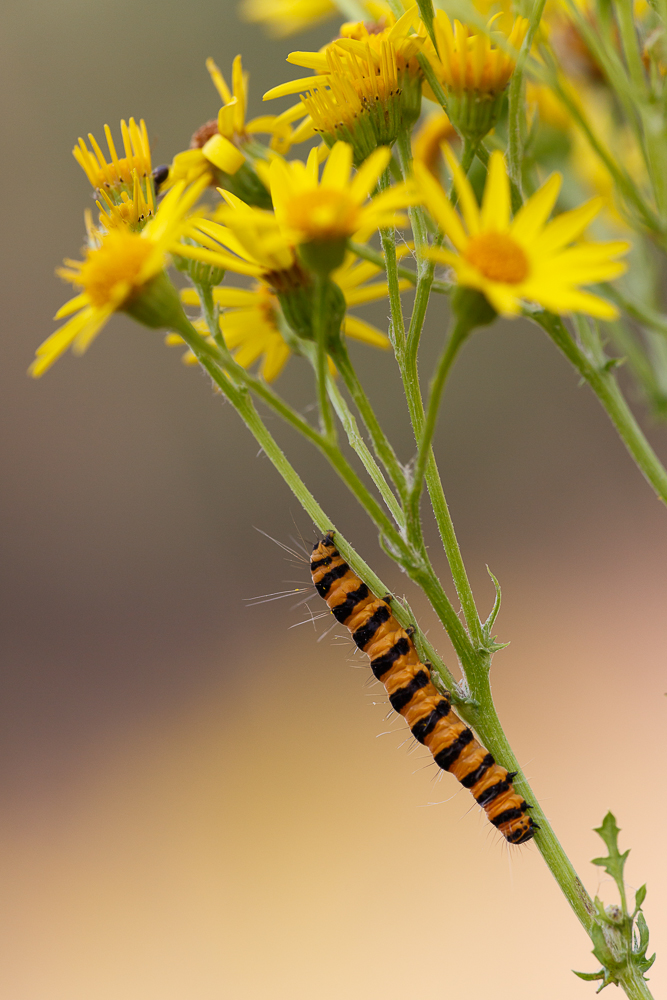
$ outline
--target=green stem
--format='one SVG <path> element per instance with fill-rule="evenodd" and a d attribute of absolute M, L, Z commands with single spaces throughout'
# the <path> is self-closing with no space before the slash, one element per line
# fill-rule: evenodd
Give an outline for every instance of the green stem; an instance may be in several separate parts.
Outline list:
<path fill-rule="evenodd" d="M 318 274 L 315 278 L 315 283 L 313 301 L 313 326 L 317 348 L 316 359 L 316 375 L 318 402 L 322 429 L 327 440 L 333 444 L 336 440 L 336 429 L 330 401 L 327 390 L 327 368 L 328 364 L 327 341 L 327 318 L 326 314 L 329 280 Z"/>
<path fill-rule="evenodd" d="M 418 443 L 418 449 L 408 507 L 409 524 L 419 519 L 419 508 L 426 468 L 432 455 L 432 444 L 440 407 L 442 396 L 447 378 L 459 350 L 471 330 L 468 321 L 457 319 L 437 364 L 431 387 L 427 409 Z"/>
<path fill-rule="evenodd" d="M 563 87 L 555 70 L 552 65 L 551 86 L 584 134 L 589 144 L 611 174 L 628 204 L 634 207 L 642 225 L 657 235 L 663 241 L 665 237 L 665 227 L 662 221 L 644 199 L 626 171 L 619 166 L 619 162 L 596 134 L 578 103 L 572 99 L 567 89 Z"/>
<path fill-rule="evenodd" d="M 546 0 L 537 0 L 531 10 L 529 26 L 518 56 L 516 66 L 510 82 L 508 96 L 508 172 L 518 191 L 522 192 L 522 171 L 524 154 L 526 123 L 526 115 L 524 95 L 524 68 L 543 13 Z"/>
<path fill-rule="evenodd" d="M 334 381 L 330 376 L 328 383 L 328 389 L 332 403 L 344 429 L 350 445 L 358 456 L 381 496 L 400 530 L 403 531 L 405 518 L 402 510 L 374 458 L 365 443 L 359 431 L 357 423 L 346 402 Z"/>
<path fill-rule="evenodd" d="M 237 388 L 241 386 L 254 392 L 275 412 L 320 450 L 390 544 L 398 561 L 407 569 L 414 564 L 414 553 L 394 526 L 376 500 L 351 467 L 337 445 L 320 434 L 265 384 L 242 368 L 233 360 L 206 342 L 184 315 L 180 323 L 173 325 L 223 392 L 229 384 L 225 372 L 234 379 Z"/>
<path fill-rule="evenodd" d="M 434 455 L 430 448 L 425 471 L 425 479 L 436 521 L 456 589 L 473 643 L 478 649 L 484 646 L 484 640 L 482 628 L 446 499 Z M 416 359 L 408 359 L 403 374 L 404 385 L 413 429 L 417 444 L 421 440 L 425 418 L 423 403 L 420 390 Z M 467 657 L 461 657 L 466 660 L 468 670 L 476 664 Z"/>
<path fill-rule="evenodd" d="M 635 0 L 617 0 L 615 7 L 615 12 L 624 53 L 630 78 L 636 90 L 636 96 L 646 95 L 646 79 L 639 46 L 633 8 Z"/>
<path fill-rule="evenodd" d="M 293 468 L 263 422 L 254 405 L 247 386 L 238 386 L 219 369 L 212 354 L 213 350 L 184 317 L 178 328 L 180 334 L 218 387 L 235 408 L 277 470 L 319 529 L 324 533 L 332 529 L 333 523 Z M 433 665 L 445 688 L 452 693 L 452 700 L 458 705 L 466 705 L 466 700 L 457 695 L 457 685 L 455 679 L 433 646 L 418 626 L 410 610 L 398 598 L 392 598 L 392 612 L 402 626 L 415 628 L 414 640 L 422 657 Z M 336 545 L 345 559 L 374 594 L 382 596 L 389 594 L 389 589 L 356 552 L 340 533 L 336 530 Z M 397 536 L 390 525 L 390 530 L 380 527 L 384 535 L 392 544 Z M 437 586 L 434 591 L 437 598 L 438 592 Z"/>
<path fill-rule="evenodd" d="M 667 472 L 648 442 L 626 402 L 611 371 L 593 365 L 568 331 L 559 317 L 542 311 L 530 315 L 547 333 L 592 388 L 638 467 L 663 502 L 667 503 Z"/>
<path fill-rule="evenodd" d="M 364 244 L 350 242 L 349 247 L 357 256 L 381 267 L 385 269 L 385 258 L 382 253 Z M 433 281 L 431 285 L 431 290 L 440 294 L 450 294 L 454 287 L 452 283 L 444 281 Z M 418 278 L 417 274 L 413 271 L 397 264 L 397 275 L 401 278 L 405 279 L 416 285 Z"/>
<path fill-rule="evenodd" d="M 614 284 L 603 284 L 601 287 L 605 294 L 633 319 L 667 337 L 667 316 L 637 300 L 629 297 L 623 293 Z"/>
<path fill-rule="evenodd" d="M 435 264 L 426 254 L 429 243 L 425 212 L 423 206 L 413 206 L 408 210 L 416 249 L 418 278 L 415 298 L 405 348 L 408 355 L 416 358 L 423 329 L 433 283 Z M 407 180 L 412 172 L 412 153 L 409 134 L 404 130 L 398 137 L 397 143 L 403 179 Z M 399 355 L 398 359 L 401 366 L 402 359 Z"/>
<path fill-rule="evenodd" d="M 429 35 L 437 53 L 437 45 L 433 27 L 435 13 L 434 11 L 433 0 L 417 0 L 421 18 L 427 29 Z"/>
<path fill-rule="evenodd" d="M 620 984 L 629 1000 L 653 1000 L 653 995 L 650 991 L 646 982 L 642 974 L 634 966 L 630 966 L 626 973 L 619 976 Z"/>
<path fill-rule="evenodd" d="M 369 433 L 376 453 L 396 487 L 403 501 L 407 496 L 407 485 L 404 470 L 382 428 L 353 367 L 345 343 L 341 337 L 332 349 L 332 357 Z"/>
<path fill-rule="evenodd" d="M 430 87 L 437 101 L 446 113 L 447 111 L 447 97 L 446 92 L 437 78 L 431 64 L 423 52 L 418 55 L 418 61 L 426 81 Z"/>
<path fill-rule="evenodd" d="M 478 707 L 468 709 L 466 713 L 484 745 L 501 765 L 511 772 L 518 772 L 513 782 L 516 789 L 532 807 L 530 813 L 539 828 L 535 835 L 535 842 L 546 863 L 584 929 L 590 934 L 593 923 L 594 905 L 548 821 L 520 767 L 502 728 L 493 702 L 488 675 L 480 674 L 470 689 Z"/>
<path fill-rule="evenodd" d="M 402 308 L 396 252 L 395 230 L 388 228 L 380 230 L 380 235 L 384 258 L 383 264 L 386 270 L 391 317 L 391 323 L 390 338 L 395 350 L 401 349 L 405 341 L 405 326 Z M 391 178 L 388 170 L 382 174 L 378 185 L 381 191 L 388 190 L 391 186 Z"/>

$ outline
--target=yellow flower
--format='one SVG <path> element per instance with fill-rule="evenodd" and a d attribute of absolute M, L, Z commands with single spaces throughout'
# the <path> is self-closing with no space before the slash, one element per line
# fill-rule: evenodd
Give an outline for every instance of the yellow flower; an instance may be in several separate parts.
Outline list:
<path fill-rule="evenodd" d="M 474 141 L 481 139 L 493 128 L 501 107 L 502 95 L 515 68 L 517 56 L 506 48 L 518 53 L 528 29 L 528 19 L 516 17 L 508 33 L 492 30 L 495 17 L 489 21 L 486 32 L 467 26 L 455 19 L 453 27 L 445 12 L 437 10 L 433 25 L 437 50 L 429 38 L 424 50 L 438 79 L 444 86 L 448 95 L 447 107 L 449 116 L 459 132 Z M 431 97 L 430 88 L 426 87 L 425 92 Z"/>
<path fill-rule="evenodd" d="M 164 199 L 155 215 L 139 234 L 125 227 L 114 227 L 107 233 L 97 233 L 97 244 L 87 250 L 84 261 L 65 260 L 66 267 L 58 270 L 61 277 L 80 288 L 81 292 L 61 307 L 55 318 L 72 317 L 37 349 L 36 358 L 29 371 L 35 377 L 39 377 L 71 346 L 77 355 L 84 352 L 115 311 L 130 311 L 139 321 L 154 327 L 171 325 L 175 308 L 180 306 L 176 291 L 164 272 L 169 253 L 177 250 L 181 238 L 190 232 L 191 224 L 188 214 L 202 192 L 204 185 L 200 184 L 187 190 L 181 185 L 175 187 Z"/>
<path fill-rule="evenodd" d="M 288 57 L 288 62 L 314 70 L 316 75 L 288 82 L 272 89 L 264 95 L 264 101 L 302 92 L 302 105 L 285 113 L 292 117 L 305 116 L 302 128 L 315 130 L 329 146 L 340 140 L 351 143 L 355 151 L 355 163 L 360 164 L 378 145 L 392 145 L 401 130 L 411 128 L 420 113 L 422 72 L 416 57 L 426 40 L 412 30 L 419 21 L 418 7 L 414 3 L 399 20 L 388 12 L 380 24 L 350 23 L 342 26 L 341 36 L 318 52 L 293 52 Z M 293 141 L 299 141 L 302 137 L 298 132 Z"/>
<path fill-rule="evenodd" d="M 140 230 L 154 214 L 155 206 L 152 182 L 142 186 L 136 170 L 133 177 L 133 188 L 131 196 L 123 190 L 118 200 L 114 201 L 104 188 L 99 191 L 103 204 L 97 199 L 96 204 L 100 212 L 99 224 L 106 231 L 119 226 L 125 226 L 133 230 Z"/>
<path fill-rule="evenodd" d="M 176 155 L 169 170 L 169 176 L 162 186 L 163 191 L 179 181 L 189 184 L 205 176 L 211 186 L 225 182 L 248 200 L 269 206 L 268 198 L 263 184 L 251 167 L 252 158 L 248 151 L 255 135 L 264 133 L 272 136 L 271 143 L 276 149 L 288 150 L 291 131 L 290 124 L 274 115 L 265 115 L 246 121 L 248 77 L 243 71 L 241 55 L 234 59 L 232 71 L 232 89 L 229 88 L 220 70 L 210 57 L 206 62 L 206 67 L 223 103 L 217 117 L 202 125 L 192 136 L 190 149 Z"/>
<path fill-rule="evenodd" d="M 79 137 L 79 145 L 73 149 L 73 155 L 84 171 L 93 188 L 106 192 L 115 200 L 124 191 L 132 191 L 134 187 L 134 178 L 137 174 L 141 182 L 148 184 L 151 177 L 151 152 L 145 122 L 141 119 L 139 127 L 132 117 L 128 126 L 123 119 L 120 124 L 125 156 L 118 157 L 109 125 L 105 125 L 104 129 L 109 151 L 110 158 L 108 162 L 99 145 L 92 134 L 87 135 L 93 151 L 92 153 L 83 139 Z"/>
<path fill-rule="evenodd" d="M 218 287 L 213 290 L 213 301 L 221 307 L 220 325 L 226 343 L 240 366 L 248 368 L 261 358 L 260 373 L 269 382 L 275 380 L 283 369 L 292 352 L 281 331 L 279 320 L 280 314 L 280 303 L 273 289 L 265 282 L 258 282 L 253 289 Z M 387 282 L 368 282 L 380 272 L 380 268 L 367 262 L 355 262 L 352 255 L 331 277 L 342 290 L 348 307 L 363 304 L 387 296 Z M 389 348 L 388 338 L 375 327 L 358 317 L 346 314 L 341 330 L 349 337 L 382 349 Z M 198 293 L 193 289 L 186 289 L 180 294 L 185 305 L 199 306 Z M 178 335 L 169 335 L 168 342 L 172 344 L 183 343 Z M 196 361 L 189 351 L 183 358 L 188 363 Z M 408 282 L 401 282 L 401 291 L 410 286 Z"/>
<path fill-rule="evenodd" d="M 285 236 L 295 244 L 342 242 L 355 235 L 359 240 L 366 240 L 376 229 L 406 223 L 405 217 L 397 214 L 397 210 L 414 203 L 416 198 L 411 185 L 399 184 L 367 201 L 392 156 L 388 147 L 382 147 L 373 152 L 352 178 L 352 147 L 339 141 L 332 149 L 320 180 L 316 150 L 311 151 L 306 165 L 299 161 L 287 162 L 277 158 L 270 164 L 271 193 L 277 220 Z"/>
<path fill-rule="evenodd" d="M 510 210 L 510 187 L 502 153 L 492 153 L 481 209 L 478 205 L 470 183 L 450 150 L 444 151 L 457 189 L 462 216 L 456 211 L 438 183 L 423 165 L 415 162 L 415 172 L 426 204 L 455 249 L 431 249 L 433 259 L 452 268 L 459 284 L 479 290 L 497 312 L 507 315 L 519 314 L 523 302 L 532 302 L 556 313 L 581 312 L 603 319 L 614 319 L 618 313 L 611 303 L 577 286 L 613 279 L 625 271 L 625 264 L 615 259 L 629 250 L 627 242 L 577 242 L 602 206 L 602 199 L 595 199 L 548 222 L 561 186 L 561 176 L 554 173 L 524 205 L 512 220 Z"/>
<path fill-rule="evenodd" d="M 317 150 L 311 150 L 307 164 L 298 161 L 286 162 L 277 157 L 272 162 L 269 174 L 272 200 L 276 211 L 272 213 L 248 206 L 228 192 L 220 191 L 228 203 L 215 214 L 226 226 L 215 220 L 199 219 L 196 223 L 196 238 L 201 246 L 182 246 L 181 255 L 239 273 L 265 278 L 277 291 L 311 283 L 295 253 L 295 246 L 322 248 L 328 244 L 333 248 L 327 259 L 329 272 L 342 264 L 348 238 L 353 236 L 364 242 L 377 228 L 405 224 L 407 219 L 396 211 L 418 200 L 411 184 L 398 184 L 367 202 L 369 192 L 373 190 L 391 155 L 386 146 L 376 150 L 352 178 L 352 151 L 349 145 L 338 142 L 331 151 L 320 182 Z"/>
<path fill-rule="evenodd" d="M 460 95 L 465 92 L 476 92 L 480 94 L 496 95 L 504 90 L 515 68 L 516 58 L 505 49 L 492 41 L 494 34 L 505 40 L 508 45 L 518 53 L 528 28 L 527 18 L 517 17 L 509 33 L 490 31 L 494 18 L 488 24 L 488 34 L 455 21 L 453 26 L 445 13 L 438 9 L 434 22 L 434 31 L 438 47 L 438 56 L 431 43 L 426 49 L 438 77 L 450 92 Z"/>
<path fill-rule="evenodd" d="M 260 22 L 266 25 L 274 36 L 284 36 L 301 31 L 337 13 L 338 7 L 330 0 L 243 0 L 241 7 L 242 16 L 249 21 Z"/>
<path fill-rule="evenodd" d="M 270 283 L 270 276 L 275 275 L 275 281 L 281 285 L 289 283 L 288 274 L 298 267 L 294 246 L 284 235 L 274 213 L 254 208 L 227 192 L 221 191 L 227 202 L 227 206 L 217 211 L 216 216 L 228 225 L 222 225 L 215 219 L 200 218 L 194 222 L 193 236 L 201 246 L 182 246 L 181 251 L 182 255 L 237 273 L 263 279 Z"/>

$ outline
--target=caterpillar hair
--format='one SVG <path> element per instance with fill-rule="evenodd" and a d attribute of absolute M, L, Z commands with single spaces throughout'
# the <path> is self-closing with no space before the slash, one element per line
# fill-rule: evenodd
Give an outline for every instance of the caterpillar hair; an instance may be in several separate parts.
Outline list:
<path fill-rule="evenodd" d="M 349 567 L 335 548 L 332 531 L 314 545 L 310 566 L 314 585 L 337 620 L 349 629 L 357 646 L 368 655 L 374 676 L 385 685 L 392 708 L 403 716 L 416 740 L 427 747 L 439 767 L 452 773 L 464 787 L 470 790 L 490 821 L 511 844 L 524 844 L 532 838 L 537 828 L 527 811 L 530 807 L 514 789 L 512 782 L 514 775 L 495 762 L 493 756 L 476 740 L 471 730 L 452 710 L 449 693 L 440 693 L 433 685 L 428 667 L 421 662 L 412 639 L 393 616 L 387 601 L 377 598 Z"/>

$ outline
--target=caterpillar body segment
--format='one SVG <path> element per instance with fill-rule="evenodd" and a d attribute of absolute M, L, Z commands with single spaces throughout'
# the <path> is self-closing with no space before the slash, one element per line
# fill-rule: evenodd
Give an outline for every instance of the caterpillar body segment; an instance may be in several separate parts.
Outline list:
<path fill-rule="evenodd" d="M 420 660 L 411 637 L 392 615 L 388 602 L 377 598 L 357 576 L 339 554 L 330 533 L 314 545 L 311 561 L 313 583 L 337 620 L 349 629 L 356 644 L 368 655 L 374 676 L 384 684 L 392 707 L 404 717 L 414 737 L 430 751 L 439 767 L 452 773 L 463 786 L 469 789 L 492 823 L 511 844 L 522 844 L 533 838 L 536 827 L 528 813 L 529 806 L 513 788 L 512 777 L 474 737 L 472 732 L 452 709 L 449 695 L 440 693 L 432 683 L 428 667 Z"/>

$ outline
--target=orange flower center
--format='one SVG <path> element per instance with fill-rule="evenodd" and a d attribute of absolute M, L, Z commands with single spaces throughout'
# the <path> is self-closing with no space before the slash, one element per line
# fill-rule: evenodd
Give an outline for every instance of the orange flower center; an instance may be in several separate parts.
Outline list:
<path fill-rule="evenodd" d="M 290 200 L 287 216 L 290 225 L 296 230 L 302 233 L 305 239 L 311 241 L 338 241 L 352 235 L 359 229 L 361 210 L 344 190 L 319 188 L 294 197 Z"/>
<path fill-rule="evenodd" d="M 510 235 L 494 232 L 485 232 L 472 237 L 464 254 L 465 259 L 482 273 L 488 280 L 511 284 L 518 284 L 526 279 L 530 271 L 528 259 L 524 251 Z"/>
<path fill-rule="evenodd" d="M 151 241 L 125 229 L 113 229 L 106 235 L 102 244 L 99 248 L 89 251 L 85 260 L 81 267 L 77 283 L 81 284 L 88 295 L 93 306 L 100 307 L 111 305 L 116 309 L 125 304 L 137 287 L 144 283 L 143 271 L 145 262 L 155 248 Z"/>

